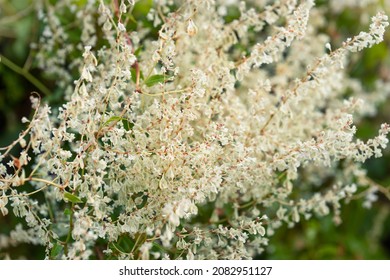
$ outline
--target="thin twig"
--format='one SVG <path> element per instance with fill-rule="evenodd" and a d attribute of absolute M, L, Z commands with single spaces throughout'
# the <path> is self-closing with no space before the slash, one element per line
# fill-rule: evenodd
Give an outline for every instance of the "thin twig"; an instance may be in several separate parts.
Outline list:
<path fill-rule="evenodd" d="M 13 62 L 4 56 L 2 54 L 0 63 L 2 63 L 10 69 L 16 73 L 19 74 L 25 78 L 29 81 L 35 86 L 44 94 L 47 96 L 51 95 L 51 91 L 42 83 L 30 73 Z"/>

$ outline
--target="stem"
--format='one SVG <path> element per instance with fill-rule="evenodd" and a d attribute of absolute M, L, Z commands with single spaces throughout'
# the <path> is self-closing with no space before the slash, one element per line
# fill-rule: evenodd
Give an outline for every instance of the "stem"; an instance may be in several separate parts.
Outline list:
<path fill-rule="evenodd" d="M 2 18 L 0 21 L 0 25 L 12 24 L 21 19 L 27 16 L 33 9 L 33 5 L 31 3 L 30 5 L 16 13 L 10 16 Z"/>
<path fill-rule="evenodd" d="M 73 229 L 73 216 L 74 212 L 73 210 L 74 204 L 73 202 L 70 208 L 71 214 L 70 212 L 69 228 L 68 233 L 66 239 L 64 243 L 64 252 L 66 256 L 68 253 L 68 244 L 71 238 L 71 234 Z"/>
<path fill-rule="evenodd" d="M 54 186 L 62 190 L 64 189 L 64 186 L 57 184 L 52 181 L 47 180 L 39 178 L 32 177 L 28 178 L 27 178 L 21 181 L 23 185 L 26 181 L 33 181 L 45 183 L 45 184 Z M 13 183 L 13 180 L 11 179 L 0 179 L 0 182 Z M 33 192 L 25 195 L 33 194 L 37 192 L 38 191 L 35 191 Z M 44 188 L 46 188 L 45 186 Z"/>
<path fill-rule="evenodd" d="M 141 235 L 142 234 L 139 234 L 131 251 L 132 254 L 135 250 L 137 246 L 139 241 L 140 241 Z"/>
<path fill-rule="evenodd" d="M 51 221 L 53 222 L 49 225 L 49 229 L 53 229 L 52 228 L 53 223 L 55 223 L 55 217 L 53 212 L 52 205 L 48 199 L 47 200 L 47 196 L 44 192 L 44 198 L 48 208 L 48 213 L 50 218 L 50 222 Z"/>
<path fill-rule="evenodd" d="M 161 9 L 161 7 L 159 4 L 157 7 L 157 11 L 163 22 L 166 23 L 166 19 Z"/>
<path fill-rule="evenodd" d="M 24 193 L 16 195 L 9 195 L 7 196 L 8 198 L 13 197 L 21 197 L 30 196 L 43 190 L 47 188 L 49 186 L 47 185 L 43 187 L 32 192 L 28 193 Z"/>
<path fill-rule="evenodd" d="M 117 247 L 114 243 L 111 243 L 112 246 L 120 253 L 124 254 L 125 255 L 130 255 L 128 253 L 124 252 Z"/>
<path fill-rule="evenodd" d="M 187 91 L 191 90 L 191 88 L 184 88 L 186 89 L 175 90 L 162 92 L 153 94 L 145 92 L 146 91 L 142 91 L 141 94 L 144 94 L 150 96 L 161 96 L 167 94 L 181 93 Z"/>
<path fill-rule="evenodd" d="M 35 86 L 43 93 L 47 96 L 51 95 L 51 91 L 42 83 L 30 73 L 2 55 L 0 57 L 3 64 L 16 73 L 20 74 L 22 76 L 32 83 Z"/>
<path fill-rule="evenodd" d="M 39 102 L 35 110 L 35 112 L 30 123 L 30 124 L 26 130 L 20 134 L 20 136 L 13 142 L 9 145 L 5 147 L 0 147 L 0 151 L 2 150 L 6 150 L 2 155 L 3 158 L 7 156 L 8 154 L 16 144 L 20 142 L 20 140 L 24 138 L 29 132 L 31 129 L 32 128 L 31 123 L 37 117 L 38 111 L 40 104 L 40 97 L 38 93 L 34 92 L 32 92 L 38 95 L 39 101 Z"/>
<path fill-rule="evenodd" d="M 135 68 L 136 72 L 136 90 L 139 91 L 140 91 L 140 70 L 138 62 L 136 61 L 133 66 Z"/>
<path fill-rule="evenodd" d="M 27 178 L 26 181 L 33 181 L 45 183 L 49 185 L 55 186 L 56 187 L 62 190 L 64 189 L 64 186 L 54 183 L 54 182 L 39 178 L 32 177 L 34 178 Z"/>

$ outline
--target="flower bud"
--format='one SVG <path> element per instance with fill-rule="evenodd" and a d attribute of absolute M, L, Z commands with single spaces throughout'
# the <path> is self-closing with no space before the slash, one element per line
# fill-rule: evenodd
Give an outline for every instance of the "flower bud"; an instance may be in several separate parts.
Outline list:
<path fill-rule="evenodd" d="M 193 36 L 197 34 L 198 30 L 197 26 L 195 24 L 192 19 L 189 19 L 187 29 L 187 33 L 191 36 Z"/>

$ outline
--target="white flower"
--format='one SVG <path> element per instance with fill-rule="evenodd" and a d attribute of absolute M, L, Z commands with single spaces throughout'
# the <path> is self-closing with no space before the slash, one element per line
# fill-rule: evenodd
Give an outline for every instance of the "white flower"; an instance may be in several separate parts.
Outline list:
<path fill-rule="evenodd" d="M 193 36 L 197 34 L 198 30 L 198 29 L 193 20 L 190 18 L 188 21 L 187 29 L 186 30 L 188 35 Z"/>

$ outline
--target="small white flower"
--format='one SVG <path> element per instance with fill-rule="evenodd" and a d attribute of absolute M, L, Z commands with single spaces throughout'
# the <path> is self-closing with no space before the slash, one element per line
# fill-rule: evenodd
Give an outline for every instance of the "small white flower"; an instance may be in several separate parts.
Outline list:
<path fill-rule="evenodd" d="M 198 30 L 198 29 L 193 20 L 190 18 L 188 21 L 187 30 L 186 28 L 187 34 L 190 34 L 188 35 L 193 36 L 197 34 Z"/>
<path fill-rule="evenodd" d="M 119 21 L 118 26 L 119 31 L 124 32 L 126 32 L 126 29 L 124 25 L 120 22 Z"/>
<path fill-rule="evenodd" d="M 22 122 L 23 123 L 27 123 L 31 121 L 27 118 L 25 117 L 24 117 L 23 116 L 21 120 Z"/>
<path fill-rule="evenodd" d="M 124 14 L 127 12 L 127 8 L 124 2 L 122 1 L 120 5 L 120 11 L 123 15 Z"/>
<path fill-rule="evenodd" d="M 326 48 L 327 49 L 331 52 L 332 51 L 331 46 L 331 45 L 328 41 L 328 44 L 327 42 L 325 46 Z"/>

